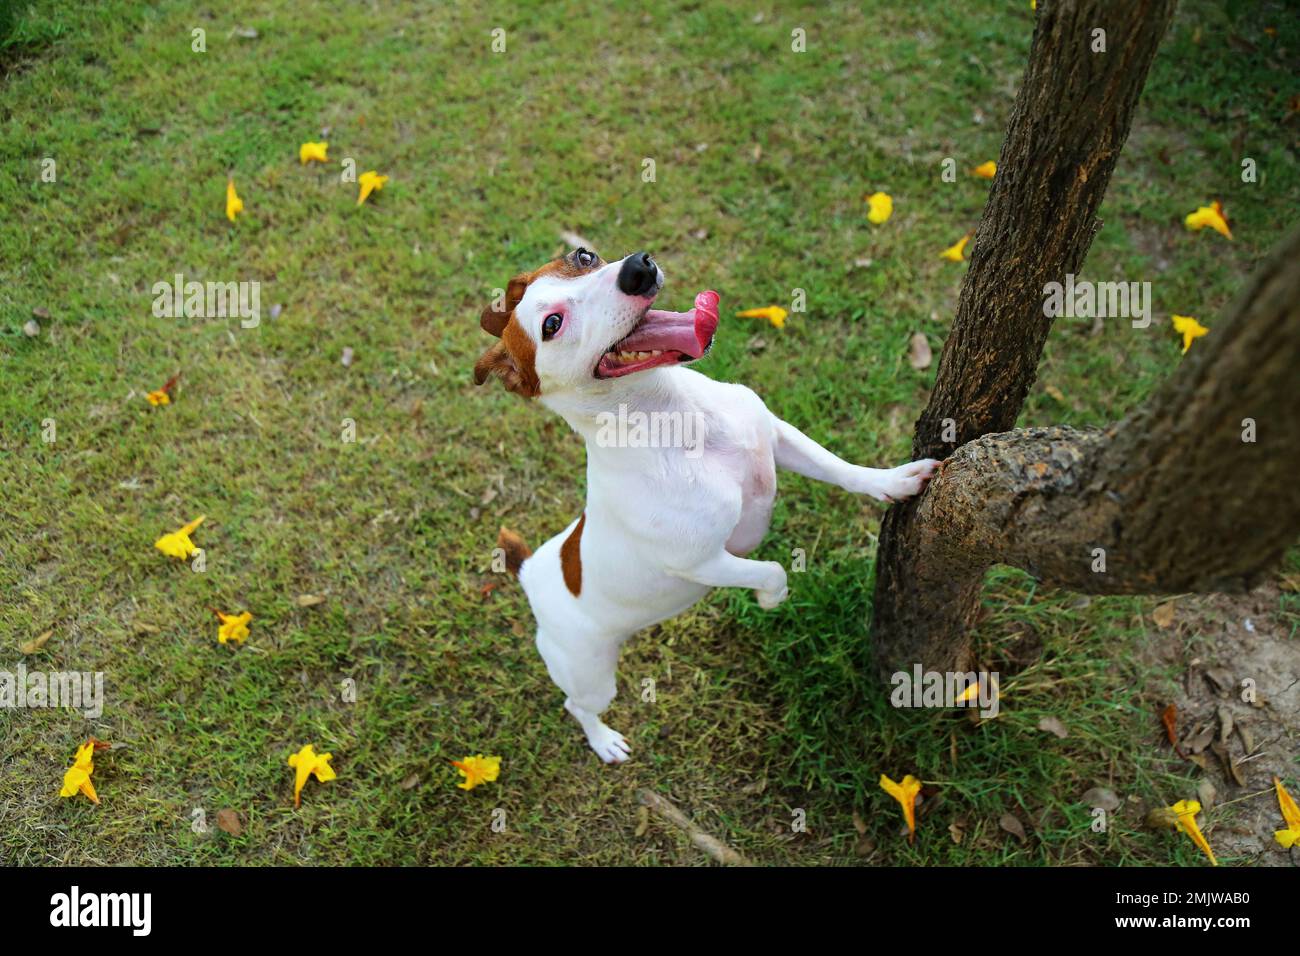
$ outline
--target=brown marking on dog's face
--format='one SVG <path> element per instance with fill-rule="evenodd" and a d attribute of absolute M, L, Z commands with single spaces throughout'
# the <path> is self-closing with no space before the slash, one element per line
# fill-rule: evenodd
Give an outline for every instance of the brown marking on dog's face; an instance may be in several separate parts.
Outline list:
<path fill-rule="evenodd" d="M 540 384 L 535 368 L 536 342 L 520 325 L 515 316 L 515 310 L 531 283 L 540 277 L 577 278 L 606 264 L 598 255 L 582 248 L 542 265 L 538 269 L 512 277 L 507 286 L 503 310 L 498 310 L 490 306 L 481 313 L 480 324 L 483 330 L 501 339 L 481 356 L 475 364 L 474 381 L 479 386 L 492 374 L 500 378 L 507 389 L 529 399 L 540 395 Z M 585 263 L 581 254 L 591 257 Z"/>
<path fill-rule="evenodd" d="M 582 583 L 582 571 L 580 551 L 580 542 L 585 523 L 585 510 L 573 530 L 561 545 L 560 554 L 563 578 L 567 588 L 576 598 L 580 595 Z"/>

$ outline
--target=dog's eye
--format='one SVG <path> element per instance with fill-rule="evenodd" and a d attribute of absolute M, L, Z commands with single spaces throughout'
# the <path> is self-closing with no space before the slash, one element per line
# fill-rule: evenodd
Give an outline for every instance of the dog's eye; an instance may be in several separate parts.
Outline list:
<path fill-rule="evenodd" d="M 563 317 L 556 312 L 546 316 L 542 324 L 542 328 L 543 340 L 550 340 L 559 330 L 563 321 Z"/>
<path fill-rule="evenodd" d="M 594 265 L 597 259 L 596 254 L 584 248 L 580 247 L 575 254 L 576 259 L 579 265 L 585 268 Z"/>

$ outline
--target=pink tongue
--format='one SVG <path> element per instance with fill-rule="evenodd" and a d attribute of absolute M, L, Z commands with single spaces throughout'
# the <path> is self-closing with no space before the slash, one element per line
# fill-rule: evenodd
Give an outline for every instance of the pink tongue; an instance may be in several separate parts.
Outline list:
<path fill-rule="evenodd" d="M 629 336 L 617 345 L 623 351 L 675 350 L 693 358 L 700 358 L 712 340 L 719 321 L 718 311 L 719 295 L 715 292 L 707 289 L 696 296 L 694 309 L 688 312 L 674 312 L 652 309 L 647 311 L 643 320 Z"/>

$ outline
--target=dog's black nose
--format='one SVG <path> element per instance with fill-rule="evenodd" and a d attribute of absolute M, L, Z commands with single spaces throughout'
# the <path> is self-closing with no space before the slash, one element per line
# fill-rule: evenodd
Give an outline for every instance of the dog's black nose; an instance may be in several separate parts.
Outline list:
<path fill-rule="evenodd" d="M 627 257 L 620 270 L 617 282 L 619 290 L 628 296 L 645 296 L 653 291 L 657 282 L 658 269 L 650 253 L 638 252 Z"/>

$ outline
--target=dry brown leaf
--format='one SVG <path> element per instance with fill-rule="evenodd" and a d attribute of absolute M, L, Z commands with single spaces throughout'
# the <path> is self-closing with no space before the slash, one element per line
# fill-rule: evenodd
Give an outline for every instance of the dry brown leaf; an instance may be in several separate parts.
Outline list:
<path fill-rule="evenodd" d="M 29 655 L 33 654 L 40 650 L 54 633 L 52 629 L 47 631 L 20 646 L 21 653 Z"/>
<path fill-rule="evenodd" d="M 296 602 L 298 606 L 303 608 L 315 606 L 324 603 L 327 599 L 323 596 L 308 594 L 302 594 L 297 597 Z"/>
<path fill-rule="evenodd" d="M 637 820 L 638 819 L 634 834 L 637 838 L 642 837 L 648 832 L 649 826 L 649 809 L 643 805 L 638 808 Z"/>
<path fill-rule="evenodd" d="M 1177 709 L 1175 704 L 1169 704 L 1162 712 L 1160 716 L 1161 721 L 1165 729 L 1170 744 L 1179 755 L 1183 756 L 1177 741 Z"/>
<path fill-rule="evenodd" d="M 917 331 L 912 334 L 909 344 L 909 365 L 918 371 L 926 369 L 932 364 L 933 354 L 924 332 Z"/>
<path fill-rule="evenodd" d="M 1108 812 L 1112 812 L 1118 809 L 1121 804 L 1120 798 L 1112 789 L 1101 787 L 1094 787 L 1083 793 L 1080 800 L 1088 807 L 1098 807 Z"/>
<path fill-rule="evenodd" d="M 1069 736 L 1069 732 L 1065 725 L 1055 716 L 1049 715 L 1040 719 L 1037 725 L 1038 729 L 1052 734 L 1061 739 L 1065 739 Z"/>
<path fill-rule="evenodd" d="M 1251 755 L 1255 749 L 1255 742 L 1253 734 L 1245 722 L 1240 720 L 1236 722 L 1236 730 L 1244 747 L 1244 751 L 1247 756 Z"/>
<path fill-rule="evenodd" d="M 1225 668 L 1206 668 L 1204 676 L 1218 694 L 1223 695 L 1231 694 L 1236 689 L 1236 683 L 1232 674 Z"/>
<path fill-rule="evenodd" d="M 1163 629 L 1169 628 L 1174 623 L 1175 613 L 1175 606 L 1173 601 L 1169 601 L 1157 606 L 1152 613 L 1152 619 L 1157 626 Z"/>
<path fill-rule="evenodd" d="M 1220 705 L 1217 709 L 1217 716 L 1220 725 L 1219 738 L 1219 742 L 1226 746 L 1234 728 L 1234 721 L 1232 713 L 1226 706 Z"/>
<path fill-rule="evenodd" d="M 235 811 L 228 809 L 223 809 L 218 811 L 215 818 L 216 826 L 223 831 L 233 836 L 239 837 L 243 831 L 242 823 L 239 816 Z"/>
<path fill-rule="evenodd" d="M 999 827 L 1014 836 L 1022 843 L 1027 842 L 1027 836 L 1023 825 L 1017 817 L 1010 813 L 1004 813 L 999 820 Z"/>
<path fill-rule="evenodd" d="M 418 773 L 412 773 L 401 782 L 401 787 L 404 791 L 408 791 L 414 788 L 419 782 L 420 777 Z"/>
<path fill-rule="evenodd" d="M 1215 739 L 1215 729 L 1213 725 L 1207 724 L 1191 737 L 1185 741 L 1185 748 L 1188 753 L 1195 754 L 1201 754 Z"/>
<path fill-rule="evenodd" d="M 1056 401 L 1063 404 L 1066 403 L 1066 398 L 1063 392 L 1057 387 L 1053 385 L 1047 385 L 1045 388 L 1045 392 Z"/>
<path fill-rule="evenodd" d="M 1246 781 L 1239 765 L 1232 758 L 1226 746 L 1216 741 L 1210 746 L 1210 750 L 1219 760 L 1228 776 L 1240 787 L 1246 787 Z"/>
<path fill-rule="evenodd" d="M 955 845 L 961 846 L 965 837 L 965 831 L 963 823 L 956 821 L 949 824 L 948 831 Z"/>
<path fill-rule="evenodd" d="M 1203 778 L 1197 786 L 1197 799 L 1201 804 L 1203 810 L 1208 811 L 1212 809 L 1217 799 L 1217 790 L 1212 782 L 1207 778 Z"/>

